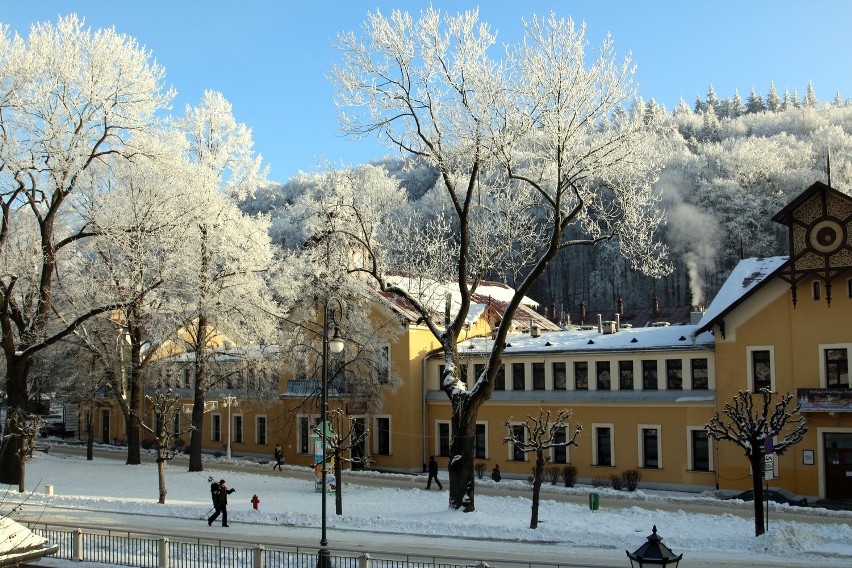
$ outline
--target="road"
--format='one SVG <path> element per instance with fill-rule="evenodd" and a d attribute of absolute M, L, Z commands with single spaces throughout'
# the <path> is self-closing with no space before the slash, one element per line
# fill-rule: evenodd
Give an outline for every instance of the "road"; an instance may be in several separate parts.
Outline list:
<path fill-rule="evenodd" d="M 623 550 L 579 547 L 558 542 L 545 544 L 513 541 L 476 540 L 468 539 L 463 543 L 448 543 L 446 537 L 388 534 L 335 528 L 329 532 L 330 549 L 341 551 L 377 551 L 400 554 L 414 554 L 441 557 L 463 554 L 473 566 L 483 559 L 493 565 L 500 562 L 549 563 L 559 562 L 562 566 L 584 566 L 600 568 L 630 565 Z M 114 530 L 160 534 L 166 531 L 170 534 L 203 539 L 210 539 L 210 529 L 201 521 L 124 514 L 25 506 L 21 513 L 28 519 L 80 527 L 107 528 Z M 318 548 L 319 532 L 316 527 L 278 526 L 235 522 L 229 529 L 218 532 L 216 536 L 223 539 L 263 545 L 284 544 L 312 550 Z M 728 514 L 751 518 L 752 506 L 727 502 L 663 501 L 605 498 L 602 505 L 609 508 L 642 507 L 691 513 Z M 681 562 L 681 566 L 700 568 L 729 568 L 733 566 L 777 566 L 776 562 L 761 563 L 750 556 L 746 564 L 740 563 L 736 557 L 722 550 L 709 554 L 691 553 Z M 395 475 L 386 476 L 364 475 L 358 476 L 357 483 L 362 485 L 405 488 L 422 487 L 426 477 Z M 848 524 L 850 519 L 820 514 L 814 510 L 805 508 L 771 513 L 771 518 L 812 523 Z M 488 484 L 477 488 L 478 494 L 529 496 L 529 489 L 511 485 L 495 486 Z M 248 464 L 217 462 L 216 468 L 279 476 L 282 474 Z M 786 563 L 790 567 L 819 566 L 830 567 L 845 566 L 841 560 L 828 558 L 816 558 L 806 563 Z M 561 493 L 546 493 L 543 498 L 582 504 L 587 502 L 587 496 Z M 86 448 L 71 446 L 54 446 L 50 452 L 81 454 Z M 97 457 L 125 460 L 125 455 L 116 451 L 96 450 Z M 308 471 L 286 470 L 285 475 L 308 478 L 313 474 Z M 56 560 L 44 560 L 38 566 L 73 566 Z M 637 547 L 641 544 L 643 535 L 637 535 Z M 82 568 L 81 563 L 73 563 L 74 568 Z"/>

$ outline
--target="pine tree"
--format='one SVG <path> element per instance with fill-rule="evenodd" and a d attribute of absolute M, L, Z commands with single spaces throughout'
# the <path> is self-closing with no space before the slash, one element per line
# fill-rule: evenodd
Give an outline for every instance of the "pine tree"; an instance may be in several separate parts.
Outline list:
<path fill-rule="evenodd" d="M 789 89 L 785 89 L 783 97 L 782 106 L 782 110 L 787 110 L 793 108 L 793 104 L 792 99 L 789 92 Z"/>
<path fill-rule="evenodd" d="M 719 100 L 711 83 L 708 87 L 706 98 L 706 109 L 713 109 L 713 111 L 718 117 L 719 104 Z"/>
<path fill-rule="evenodd" d="M 694 106 L 694 110 L 695 114 L 699 114 L 704 111 L 705 105 L 700 96 L 696 96 L 696 98 Z"/>
<path fill-rule="evenodd" d="M 809 80 L 806 92 L 804 103 L 805 107 L 810 108 L 816 108 L 817 104 L 817 98 L 816 98 L 812 82 Z"/>
<path fill-rule="evenodd" d="M 766 108 L 762 97 L 757 94 L 753 87 L 752 89 L 746 103 L 746 112 L 750 114 L 762 112 L 766 110 Z"/>
<path fill-rule="evenodd" d="M 729 114 L 730 118 L 736 118 L 743 114 L 745 107 L 741 98 L 741 97 L 736 89 L 729 109 Z"/>
<path fill-rule="evenodd" d="M 800 108 L 801 106 L 801 100 L 798 95 L 797 90 L 794 86 L 792 98 L 792 103 L 794 108 Z"/>
<path fill-rule="evenodd" d="M 767 110 L 774 113 L 779 112 L 782 108 L 782 103 L 778 95 L 774 82 L 770 82 L 769 91 L 767 96 L 766 101 Z"/>
<path fill-rule="evenodd" d="M 678 105 L 673 114 L 676 116 L 681 114 L 688 115 L 692 113 L 692 111 L 683 98 L 681 97 L 679 101 Z"/>

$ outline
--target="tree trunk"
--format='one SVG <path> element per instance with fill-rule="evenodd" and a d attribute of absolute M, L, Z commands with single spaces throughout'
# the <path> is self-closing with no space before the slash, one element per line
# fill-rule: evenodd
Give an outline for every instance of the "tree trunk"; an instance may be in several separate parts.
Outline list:
<path fill-rule="evenodd" d="M 190 443 L 189 472 L 203 471 L 202 454 L 202 432 L 204 409 L 204 404 L 206 396 L 206 391 L 198 378 L 199 365 L 196 362 L 196 377 L 192 413 L 191 417 L 193 428 L 190 434 Z"/>
<path fill-rule="evenodd" d="M 339 450 L 335 452 L 334 474 L 335 472 L 335 499 L 336 515 L 343 515 L 342 482 L 342 468 L 341 453 Z"/>
<path fill-rule="evenodd" d="M 537 529 L 540 494 L 545 460 L 543 456 L 543 450 L 540 448 L 536 450 L 536 461 L 534 471 L 532 502 L 530 528 Z"/>
<path fill-rule="evenodd" d="M 165 457 L 163 449 L 158 442 L 157 458 L 157 462 L 159 485 L 159 504 L 165 504 L 167 491 L 166 489 L 165 476 Z"/>
<path fill-rule="evenodd" d="M 205 308 L 208 291 L 209 254 L 207 246 L 207 225 L 200 226 L 201 235 L 199 300 L 198 305 L 198 318 L 194 341 L 194 350 L 195 354 L 194 369 L 195 380 L 192 419 L 193 430 L 190 435 L 190 445 L 189 472 L 203 471 L 202 456 L 202 433 L 204 406 L 204 402 L 208 385 L 206 363 L 206 351 L 208 316 Z"/>
<path fill-rule="evenodd" d="M 22 412 L 27 412 L 28 395 L 27 386 L 27 378 L 31 363 L 31 359 L 14 355 L 6 352 L 7 376 L 6 381 L 7 405 L 6 426 L 4 430 L 7 436 L 7 441 L 0 446 L 0 483 L 12 485 L 21 483 L 24 464 L 23 450 L 24 444 L 23 434 L 24 424 L 16 419 L 11 419 L 15 414 L 13 410 L 18 409 Z"/>
<path fill-rule="evenodd" d="M 749 457 L 751 463 L 753 482 L 754 506 L 754 514 L 755 536 L 759 536 L 765 533 L 764 518 L 763 479 L 764 455 L 762 443 L 755 443 L 752 447 L 752 451 Z"/>
<path fill-rule="evenodd" d="M 134 324 L 138 321 L 136 313 L 129 322 L 135 322 L 128 327 L 131 340 L 130 374 L 128 387 L 129 393 L 129 412 L 126 418 L 127 424 L 127 465 L 141 465 L 141 431 L 140 420 L 143 410 L 144 391 L 143 378 L 141 371 L 142 366 L 141 361 L 142 356 L 141 349 L 143 341 L 141 326 Z"/>
<path fill-rule="evenodd" d="M 88 412 L 87 426 L 87 430 L 88 438 L 86 448 L 87 446 L 87 461 L 92 461 L 93 459 L 94 432 L 93 425 L 93 410 L 90 408 Z"/>
<path fill-rule="evenodd" d="M 476 413 L 466 406 L 467 398 L 462 394 L 453 400 L 453 411 L 450 446 L 450 457 L 448 465 L 449 481 L 449 507 L 453 509 L 463 508 L 464 512 L 471 512 L 475 510 L 475 470 L 474 466 Z"/>

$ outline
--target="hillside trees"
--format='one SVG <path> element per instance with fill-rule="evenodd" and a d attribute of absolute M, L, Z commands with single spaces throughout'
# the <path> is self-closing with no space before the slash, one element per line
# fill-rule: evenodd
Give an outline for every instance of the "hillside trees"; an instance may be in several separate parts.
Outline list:
<path fill-rule="evenodd" d="M 609 37 L 588 64 L 584 29 L 567 20 L 533 18 L 524 24 L 526 42 L 509 49 L 504 61 L 491 60 L 488 53 L 497 39 L 486 24 L 479 24 L 477 11 L 443 17 L 431 7 L 416 20 L 397 10 L 388 18 L 379 13 L 369 14 L 362 39 L 350 32 L 338 38 L 345 62 L 333 69 L 340 104 L 350 110 L 341 116 L 343 127 L 353 136 L 375 134 L 401 153 L 428 161 L 439 173 L 443 212 L 426 219 L 401 215 L 377 236 L 363 228 L 363 211 L 352 201 L 339 202 L 326 220 L 332 232 L 345 235 L 356 252 L 349 270 L 368 274 L 382 290 L 405 299 L 419 314 L 441 346 L 446 360 L 441 385 L 453 407 L 450 449 L 450 507 L 474 509 L 473 443 L 478 408 L 490 398 L 509 327 L 501 325 L 486 367 L 470 389 L 458 376 L 457 342 L 471 306 L 471 296 L 483 278 L 497 274 L 514 283 L 517 291 L 505 310 L 504 321 L 511 320 L 520 303 L 560 250 L 617 238 L 636 268 L 654 274 L 666 273 L 663 250 L 653 238 L 663 217 L 657 213 L 651 185 L 660 166 L 640 116 L 632 119 L 622 106 L 633 96 L 630 59 L 617 63 Z M 433 299 L 396 284 L 387 271 L 395 269 L 454 285 L 445 317 L 436 315 Z"/>
<path fill-rule="evenodd" d="M 173 92 L 163 90 L 164 70 L 131 38 L 111 30 L 88 31 L 75 16 L 60 19 L 56 24 L 35 25 L 27 40 L 0 32 L 0 150 L 0 255 L 4 267 L 0 279 L 0 334 L 6 366 L 6 391 L 10 408 L 25 409 L 28 396 L 27 375 L 34 355 L 72 332 L 81 322 L 122 305 L 106 289 L 95 304 L 77 305 L 58 298 L 65 289 L 57 279 L 58 273 L 78 274 L 79 247 L 93 232 L 85 217 L 77 215 L 75 200 L 81 188 L 94 188 L 94 180 L 109 179 L 113 166 L 144 152 L 143 140 L 156 121 L 155 114 L 169 103 Z M 7 444 L 0 453 L 0 483 L 17 483 L 20 473 L 19 453 Z"/>

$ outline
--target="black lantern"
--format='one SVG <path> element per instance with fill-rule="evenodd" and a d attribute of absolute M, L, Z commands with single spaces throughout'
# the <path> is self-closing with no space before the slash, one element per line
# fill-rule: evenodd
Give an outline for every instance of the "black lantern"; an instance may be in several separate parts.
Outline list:
<path fill-rule="evenodd" d="M 657 533 L 657 528 L 654 524 L 652 534 L 647 537 L 647 542 L 633 553 L 625 551 L 630 560 L 633 568 L 648 566 L 671 566 L 676 568 L 683 555 L 675 555 L 674 552 L 661 542 L 662 538 Z"/>

